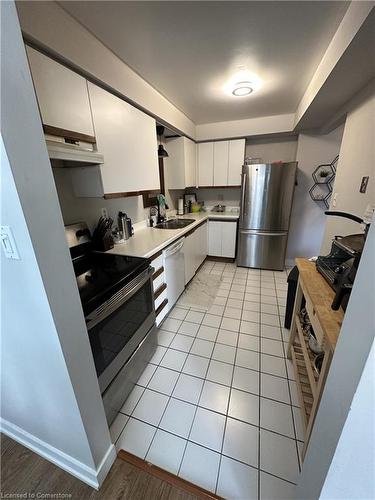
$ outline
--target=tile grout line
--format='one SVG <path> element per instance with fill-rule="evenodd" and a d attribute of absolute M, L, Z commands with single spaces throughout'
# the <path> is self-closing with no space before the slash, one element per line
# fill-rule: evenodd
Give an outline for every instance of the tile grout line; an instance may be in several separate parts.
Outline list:
<path fill-rule="evenodd" d="M 158 425 L 156 426 L 156 430 L 152 439 L 145 455 L 145 459 L 146 458 L 150 450 L 153 443 L 158 430 L 161 430 L 165 432 L 167 432 L 162 429 L 160 429 L 160 424 L 165 414 L 167 408 L 172 398 L 172 395 L 182 374 L 182 371 L 186 363 L 187 359 L 194 344 L 194 340 L 193 342 L 188 353 L 186 353 L 186 357 L 172 390 L 170 395 L 168 396 L 168 400 L 166 404 L 163 412 L 158 422 Z M 181 324 L 176 332 L 176 336 L 183 323 L 183 321 L 182 320 Z M 187 313 L 185 317 L 190 313 L 191 308 L 189 308 Z M 148 386 L 151 381 L 153 377 L 151 377 L 151 378 L 148 383 Z M 182 455 L 180 466 L 183 460 L 183 456 Z M 166 352 L 163 357 L 164 358 Z"/>
<path fill-rule="evenodd" d="M 189 440 L 178 435 L 170 431 L 165 430 L 163 429 L 159 429 L 161 430 L 166 433 L 179 438 L 184 439 L 188 442 L 201 447 L 216 454 L 220 455 L 220 453 L 215 450 L 195 441 Z M 223 456 L 253 469 L 258 470 L 258 468 L 252 465 L 242 461 L 237 458 L 227 455 L 223 453 L 222 456 Z M 264 469 L 259 468 L 261 472 L 264 472 L 281 480 L 291 484 L 297 484 L 289 480 L 275 474 Z M 158 429 L 155 425 L 149 423 L 142 420 L 137 417 L 130 417 L 137 421 L 147 425 L 154 428 L 156 433 Z M 253 424 L 248 424 L 251 425 Z"/>
<path fill-rule="evenodd" d="M 258 425 L 255 424 L 234 416 L 229 417 L 239 422 L 244 423 L 253 427 L 261 429 L 276 435 L 278 435 L 294 441 L 295 438 L 269 428 Z M 172 395 L 171 398 L 178 401 L 207 410 L 218 415 L 225 416 L 226 414 L 191 402 L 177 397 Z M 169 397 L 169 395 L 151 388 L 138 386 L 145 390 L 146 389 L 149 391 L 165 396 Z M 138 417 L 134 417 L 131 412 L 131 414 L 120 412 L 118 412 L 125 416 L 136 418 L 141 421 L 149 425 L 156 426 Z M 285 406 L 291 406 L 287 403 L 263 397 L 261 398 L 278 403 Z M 252 393 L 247 392 L 240 389 L 234 388 L 237 392 L 244 392 L 245 394 L 249 394 L 253 396 L 258 396 L 258 394 Z M 165 431 L 173 434 L 174 434 L 172 431 Z M 182 437 L 176 434 L 175 434 L 175 436 Z M 230 386 L 222 386 L 228 388 Z M 301 443 L 303 441 L 296 440 Z M 209 380 L 206 381 L 213 383 Z"/>
<path fill-rule="evenodd" d="M 240 330 L 242 318 L 243 308 L 244 302 L 244 298 L 243 298 L 239 325 L 239 329 L 237 333 L 237 338 L 235 355 L 234 359 L 232 372 L 231 383 L 229 389 L 229 395 L 227 404 L 227 408 L 223 433 L 221 445 L 221 449 L 220 454 L 218 470 L 215 489 L 215 493 L 216 495 L 219 483 L 219 479 L 221 470 L 221 466 L 223 454 L 223 450 L 226 431 L 227 429 L 227 425 L 230 405 L 232 393 L 233 383 L 237 356 L 239 340 Z M 244 292 L 243 297 L 246 296 Z M 248 277 L 248 271 L 246 275 Z M 246 291 L 246 284 L 245 289 Z M 233 280 L 232 283 L 233 286 Z M 247 283 L 247 278 L 246 281 Z"/>
<path fill-rule="evenodd" d="M 155 433 L 146 453 L 146 457 L 154 441 L 157 430 L 161 429 L 164 432 L 168 433 L 186 441 L 179 469 L 179 473 L 185 456 L 188 443 L 190 442 L 194 443 L 194 441 L 190 441 L 191 432 L 196 416 L 198 408 L 206 408 L 198 405 L 201 399 L 204 386 L 207 379 L 208 372 L 211 362 L 214 360 L 213 353 L 217 345 L 223 345 L 235 348 L 235 352 L 234 363 L 228 363 L 218 359 L 214 361 L 226 363 L 225 364 L 232 366 L 232 372 L 231 383 L 229 387 L 229 393 L 227 406 L 227 410 L 225 414 L 216 411 L 209 408 L 207 410 L 220 415 L 224 415 L 226 419 L 223 435 L 220 456 L 220 461 L 217 474 L 215 491 L 216 491 L 220 474 L 221 462 L 222 456 L 227 456 L 222 453 L 223 449 L 227 420 L 229 417 L 229 407 L 231 399 L 233 386 L 234 370 L 235 369 L 239 345 L 240 334 L 248 335 L 248 334 L 240 331 L 242 316 L 244 310 L 246 289 L 249 282 L 249 275 L 247 271 L 246 276 L 246 280 L 243 279 L 244 274 L 240 275 L 236 278 L 236 272 L 230 273 L 230 276 L 224 276 L 225 268 L 225 265 L 221 270 L 220 275 L 222 279 L 226 277 L 225 284 L 230 280 L 230 286 L 226 297 L 219 296 L 223 299 L 224 305 L 220 304 L 223 308 L 223 312 L 219 315 L 214 313 L 214 316 L 220 316 L 220 321 L 219 326 L 213 328 L 217 329 L 215 340 L 212 342 L 213 346 L 210 357 L 201 356 L 191 353 L 192 347 L 196 339 L 200 339 L 197 336 L 202 325 L 202 322 L 206 314 L 212 314 L 207 311 L 197 310 L 193 307 L 188 308 L 184 307 L 180 309 L 187 310 L 184 319 L 176 318 L 170 318 L 173 319 L 179 319 L 181 322 L 176 332 L 169 332 L 168 330 L 164 330 L 173 335 L 173 336 L 168 346 L 159 344 L 160 346 L 165 348 L 165 351 L 157 364 L 150 363 L 155 367 L 154 372 L 145 387 L 138 385 L 142 390 L 137 402 L 131 413 L 132 415 L 135 410 L 147 387 L 149 391 L 160 392 L 148 387 L 155 374 L 158 367 L 177 372 L 178 376 L 171 393 L 169 395 L 161 392 L 159 393 L 169 397 L 168 398 L 167 403 L 156 427 Z M 204 379 L 195 375 L 185 374 L 204 381 L 198 398 L 198 403 L 194 404 L 187 402 L 186 403 L 195 406 L 194 416 L 191 423 L 189 433 L 187 438 L 183 438 L 169 431 L 160 428 L 160 424 L 163 418 L 167 408 L 172 398 L 173 399 L 184 401 L 172 396 L 174 390 L 183 372 L 184 367 L 190 354 L 204 359 L 208 359 L 208 363 Z M 232 290 L 233 285 L 238 285 L 245 286 L 245 291 L 243 292 L 234 291 L 242 294 L 241 308 L 233 307 L 241 313 L 240 324 L 238 331 L 231 330 L 227 330 L 237 334 L 236 346 L 217 341 L 220 330 L 224 330 L 221 327 L 224 318 L 235 319 L 225 315 L 225 310 L 228 306 L 229 296 Z M 242 367 L 243 368 L 254 372 L 258 372 L 259 380 L 258 409 L 259 425 L 254 427 L 258 427 L 259 436 L 261 428 L 260 409 L 260 400 L 262 366 L 261 361 L 262 354 L 280 359 L 283 357 L 274 355 L 267 353 L 262 353 L 260 345 L 263 337 L 260 330 L 262 324 L 269 326 L 276 326 L 274 325 L 268 325 L 260 321 L 254 324 L 258 324 L 258 339 L 259 349 L 258 354 L 259 366 L 259 370 L 254 370 L 246 366 Z M 186 357 L 180 371 L 172 369 L 167 366 L 162 366 L 161 364 L 169 348 L 170 349 L 186 354 Z M 192 345 L 188 351 L 177 349 L 170 347 L 177 335 L 184 335 L 193 339 Z M 179 333 L 179 331 L 183 322 L 185 322 L 199 325 L 198 330 L 195 336 L 187 335 Z M 284 339 L 280 325 L 281 340 L 283 344 L 282 352 L 284 353 L 284 363 L 286 371 L 290 402 L 289 404 L 281 401 L 273 400 L 278 403 L 290 406 L 292 413 L 292 418 L 295 418 L 292 410 L 293 406 L 291 402 L 291 394 L 289 384 L 289 376 L 286 365 L 285 350 Z M 196 311 L 204 314 L 200 323 L 199 322 L 185 320 L 190 311 Z M 260 467 L 260 437 L 259 437 L 258 456 L 258 498 L 260 495 L 260 471 L 262 470 Z M 273 280 L 276 293 L 276 303 L 279 313 L 279 325 L 281 324 L 280 305 L 279 297 L 278 297 L 275 277 L 273 274 Z M 259 315 L 262 311 L 261 290 L 261 273 L 258 274 L 257 280 L 260 285 L 258 303 L 260 303 L 260 308 Z M 294 429 L 294 438 L 271 430 L 268 431 L 285 437 L 286 438 L 295 440 L 297 445 L 295 426 Z M 232 457 L 228 457 L 247 466 L 255 468 L 249 464 L 240 461 Z M 285 380 L 285 377 L 278 376 L 274 374 L 268 374 L 271 376 Z M 222 384 L 219 382 L 210 381 L 221 386 L 228 387 L 226 384 Z M 265 473 L 275 477 L 280 477 L 265 470 Z M 233 420 L 237 420 L 253 426 L 250 422 L 246 422 L 236 418 Z M 235 283 L 236 279 L 243 281 L 245 281 L 245 285 L 242 283 Z M 199 443 L 197 445 L 210 450 L 211 449 Z M 292 482 L 282 478 L 279 479 L 292 484 Z M 242 348 L 247 351 L 256 352 L 250 349 Z M 238 390 L 245 393 L 249 393 L 250 392 L 239 389 Z M 130 417 L 142 422 L 144 421 L 130 416 L 128 422 Z M 126 423 L 119 435 L 120 436 L 126 426 Z M 217 453 L 216 449 L 210 451 Z M 253 278 L 250 282 L 256 282 Z M 177 303 L 174 307 L 180 307 Z M 217 269 L 214 274 L 218 275 Z M 153 426 L 147 422 L 143 423 Z M 274 340 L 276 339 L 269 338 L 269 340 Z M 264 398 L 268 400 L 273 398 Z M 273 313 L 266 313 L 271 315 Z M 163 324 L 159 326 L 162 328 Z"/>
<path fill-rule="evenodd" d="M 254 370 L 254 369 L 237 365 L 239 367 L 245 370 L 257 373 L 261 373 L 272 377 L 286 381 L 286 377 L 284 377 L 266 372 L 262 372 L 259 370 Z M 301 408 L 291 403 L 279 400 L 266 396 L 262 396 L 263 398 L 280 403 L 281 404 L 292 406 L 295 408 Z M 181 373 L 178 370 L 160 365 L 153 364 L 153 366 L 160 367 L 177 373 Z M 212 362 L 213 361 L 219 362 L 229 366 L 234 366 L 230 363 L 219 360 L 215 358 L 212 358 Z M 201 380 L 205 380 L 204 378 L 184 372 L 182 373 Z M 254 394 L 253 392 L 240 388 L 236 388 L 236 390 L 250 394 Z M 228 385 L 218 382 L 210 381 L 222 386 L 229 387 Z M 186 354 L 195 356 L 197 355 L 184 351 L 177 351 Z M 207 359 L 211 360 L 211 358 L 201 356 L 197 356 L 203 359 Z M 141 387 L 146 387 L 136 383 Z M 229 345 L 226 347 L 235 347 Z M 258 351 L 250 351 L 256 353 Z M 263 355 L 265 353 L 259 353 L 259 354 Z M 170 348 L 168 348 L 174 350 L 176 349 Z M 291 382 L 295 382 L 292 379 Z M 154 392 L 160 392 L 159 390 Z M 223 343 L 219 345 L 224 345 Z M 278 359 L 283 359 L 282 357 Z"/>
<path fill-rule="evenodd" d="M 181 468 L 186 452 L 187 447 L 189 442 L 192 442 L 189 440 L 192 430 L 196 417 L 197 411 L 198 413 L 199 404 L 202 394 L 205 383 L 207 379 L 206 379 L 212 359 L 212 355 L 214 351 L 217 337 L 218 337 L 220 327 L 219 329 L 218 327 L 217 332 L 215 339 L 214 346 L 213 346 L 207 367 L 204 380 L 201 389 L 196 406 L 193 418 L 190 427 L 183 454 L 182 458 L 177 474 L 178 475 L 180 474 Z M 227 298 L 225 302 L 226 304 L 228 299 Z M 221 320 L 220 323 L 221 325 Z"/>

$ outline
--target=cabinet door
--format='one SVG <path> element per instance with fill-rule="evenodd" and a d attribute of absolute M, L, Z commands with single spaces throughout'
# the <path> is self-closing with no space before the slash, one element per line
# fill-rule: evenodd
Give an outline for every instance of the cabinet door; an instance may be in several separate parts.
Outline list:
<path fill-rule="evenodd" d="M 213 186 L 213 145 L 212 141 L 207 143 L 198 143 L 198 186 Z"/>
<path fill-rule="evenodd" d="M 164 169 L 166 185 L 166 189 L 185 189 L 186 185 L 185 180 L 185 165 L 184 142 L 184 138 L 182 137 L 168 139 L 165 146 L 168 153 L 169 157 L 164 158 Z"/>
<path fill-rule="evenodd" d="M 221 251 L 222 251 L 221 255 L 224 257 L 234 258 L 235 256 L 236 243 L 237 227 L 237 222 L 229 221 L 221 222 L 222 226 L 222 242 Z"/>
<path fill-rule="evenodd" d="M 89 83 L 89 91 L 92 108 L 95 132 L 98 148 L 104 156 L 104 163 L 101 168 L 103 187 L 106 194 L 160 189 L 157 149 L 156 124 L 155 120 L 129 104 L 93 84 Z"/>
<path fill-rule="evenodd" d="M 208 235 L 208 255 L 213 256 L 222 256 L 222 222 L 220 221 L 209 220 Z"/>
<path fill-rule="evenodd" d="M 184 246 L 185 269 L 185 285 L 192 279 L 195 273 L 194 264 L 195 266 L 194 257 L 194 239 L 193 237 L 195 233 L 193 233 L 187 237 L 185 237 Z"/>
<path fill-rule="evenodd" d="M 233 186 L 241 186 L 241 174 L 242 166 L 244 162 L 245 150 L 245 139 L 238 139 L 229 141 L 229 152 L 228 175 L 228 185 Z"/>
<path fill-rule="evenodd" d="M 228 163 L 229 145 L 229 141 L 220 141 L 214 143 L 214 169 L 213 173 L 214 181 L 214 186 L 226 186 L 228 178 Z"/>
<path fill-rule="evenodd" d="M 185 152 L 185 187 L 194 187 L 197 185 L 196 172 L 196 144 L 188 138 L 184 138 Z"/>
<path fill-rule="evenodd" d="M 87 135 L 94 136 L 94 132 L 90 107 L 87 83 L 84 78 L 60 64 L 30 47 L 26 47 L 27 54 L 28 58 L 43 124 L 46 125 Z"/>
<path fill-rule="evenodd" d="M 207 243 L 208 245 L 208 232 L 207 234 L 208 224 L 204 223 L 197 229 L 198 235 L 197 248 L 198 246 L 198 260 L 197 267 L 199 267 L 205 259 L 207 255 L 208 248 Z"/>

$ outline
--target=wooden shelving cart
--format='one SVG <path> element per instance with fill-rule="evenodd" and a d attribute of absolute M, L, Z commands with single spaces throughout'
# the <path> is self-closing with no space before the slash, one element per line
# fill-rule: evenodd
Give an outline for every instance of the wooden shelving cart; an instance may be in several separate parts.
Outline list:
<path fill-rule="evenodd" d="M 325 280 L 318 272 L 314 263 L 298 257 L 295 261 L 299 271 L 299 277 L 296 294 L 288 348 L 288 357 L 292 360 L 294 368 L 305 430 L 305 441 L 303 451 L 303 457 L 306 451 L 317 411 L 343 320 L 344 312 L 341 307 L 338 311 L 331 310 L 331 306 L 334 296 L 334 292 Z M 314 367 L 315 356 L 309 346 L 308 337 L 302 326 L 300 315 L 301 307 L 305 307 L 307 313 L 316 338 L 325 353 L 319 374 Z"/>

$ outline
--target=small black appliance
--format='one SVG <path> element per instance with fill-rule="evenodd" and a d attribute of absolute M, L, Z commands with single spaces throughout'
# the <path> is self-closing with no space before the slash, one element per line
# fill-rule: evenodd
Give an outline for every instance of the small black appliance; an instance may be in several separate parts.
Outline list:
<path fill-rule="evenodd" d="M 333 310 L 338 310 L 341 305 L 345 311 L 353 285 L 363 249 L 370 224 L 365 224 L 365 229 L 364 233 L 355 234 L 344 236 L 337 236 L 333 239 L 330 253 L 325 256 L 319 256 L 316 262 L 316 266 L 318 271 L 328 282 L 335 292 L 335 296 L 331 306 Z M 324 213 L 329 216 L 337 216 L 349 219 L 364 225 L 363 219 L 347 212 L 327 211 Z"/>

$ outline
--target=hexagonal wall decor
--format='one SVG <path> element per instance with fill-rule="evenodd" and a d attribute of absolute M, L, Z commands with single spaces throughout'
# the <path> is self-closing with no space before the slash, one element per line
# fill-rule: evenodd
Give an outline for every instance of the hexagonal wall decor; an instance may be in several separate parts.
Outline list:
<path fill-rule="evenodd" d="M 328 209 L 329 207 L 329 203 L 333 188 L 333 185 L 336 172 L 337 164 L 339 156 L 336 156 L 331 163 L 321 164 L 313 171 L 312 175 L 314 182 L 313 186 L 309 190 L 310 197 L 317 202 L 323 202 Z"/>

